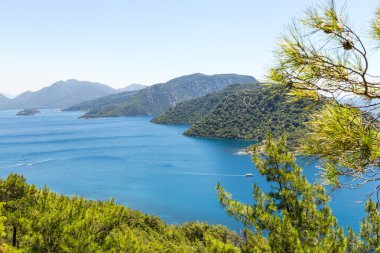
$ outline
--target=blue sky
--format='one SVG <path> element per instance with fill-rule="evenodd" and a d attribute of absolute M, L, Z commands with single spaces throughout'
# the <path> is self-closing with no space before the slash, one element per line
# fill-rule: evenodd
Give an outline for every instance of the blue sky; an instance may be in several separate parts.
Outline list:
<path fill-rule="evenodd" d="M 58 80 L 75 79 L 101 82 L 114 87 L 123 87 L 132 83 L 152 84 L 165 81 L 177 76 L 199 72 L 208 74 L 221 73 L 236 73 L 252 75 L 261 79 L 271 64 L 277 38 L 294 16 L 299 18 L 310 3 L 321 3 L 325 1 L 299 0 L 235 0 L 194 0 L 190 1 L 168 0 L 142 0 L 138 1 L 116 0 L 1 0 L 0 8 L 0 92 L 11 93 L 19 93 L 28 90 L 37 90 Z M 375 9 L 380 3 L 375 0 L 347 0 L 347 9 L 357 30 L 364 33 Z M 337 0 L 337 5 L 342 5 L 345 1 Z"/>

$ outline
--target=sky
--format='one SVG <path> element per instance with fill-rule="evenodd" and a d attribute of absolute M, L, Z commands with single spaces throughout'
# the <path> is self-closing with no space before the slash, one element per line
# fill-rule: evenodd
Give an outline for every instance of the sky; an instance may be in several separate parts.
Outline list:
<path fill-rule="evenodd" d="M 294 17 L 301 17 L 307 6 L 325 2 L 313 0 L 195 0 L 189 1 L 179 0 L 34 0 L 0 0 L 0 93 L 16 94 L 29 90 L 34 91 L 60 80 L 74 79 L 99 82 L 118 88 L 124 87 L 132 83 L 139 83 L 149 85 L 165 81 L 182 75 L 201 72 L 206 74 L 227 73 L 249 74 L 263 80 L 266 72 L 273 62 L 273 51 L 276 46 L 277 39 Z M 347 2 L 347 11 L 356 30 L 365 34 L 375 9 L 380 3 L 376 0 L 336 0 L 338 7 Z"/>

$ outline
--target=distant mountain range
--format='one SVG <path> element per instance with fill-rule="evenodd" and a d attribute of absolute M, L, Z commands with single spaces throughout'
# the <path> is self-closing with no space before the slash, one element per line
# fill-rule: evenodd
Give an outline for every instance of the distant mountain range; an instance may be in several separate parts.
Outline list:
<path fill-rule="evenodd" d="M 113 94 L 95 99 L 77 104 L 76 104 L 65 109 L 63 110 L 66 111 L 100 111 L 107 107 L 111 107 L 120 105 L 120 104 L 124 103 L 129 100 L 131 96 L 135 95 L 138 91 L 139 90 L 136 90 L 132 91 L 128 91 L 122 92 L 115 94 Z"/>
<path fill-rule="evenodd" d="M 119 92 L 135 91 L 143 89 L 149 86 L 146 85 L 138 84 L 132 84 L 124 88 L 118 89 L 118 93 Z"/>
<path fill-rule="evenodd" d="M 0 109 L 39 108 L 64 108 L 68 111 L 85 111 L 83 118 L 145 115 L 160 115 L 152 119 L 153 123 L 168 124 L 188 124 L 192 126 L 184 133 L 190 136 L 207 137 L 249 139 L 262 140 L 268 132 L 272 132 L 275 136 L 286 133 L 291 141 L 296 140 L 305 130 L 305 125 L 311 112 L 321 106 L 312 107 L 312 101 L 305 99 L 301 99 L 296 102 L 289 102 L 286 94 L 272 87 L 261 84 L 252 76 L 232 74 L 224 74 L 208 75 L 197 73 L 172 79 L 165 83 L 161 83 L 150 86 L 134 84 L 122 89 L 115 89 L 103 84 L 76 80 L 59 81 L 47 87 L 35 92 L 25 92 L 13 99 L 8 98 L 0 94 Z"/>
<path fill-rule="evenodd" d="M 8 98 L 12 99 L 18 96 L 13 94 L 7 93 L 3 93 L 0 95 L 3 95 Z"/>
<path fill-rule="evenodd" d="M 11 100 L 7 97 L 1 94 L 0 95 L 0 108 L 1 108 L 7 105 L 10 101 Z"/>
<path fill-rule="evenodd" d="M 245 75 L 227 74 L 207 75 L 196 73 L 197 74 L 188 75 L 176 78 L 164 83 L 156 84 L 143 89 L 134 94 L 128 93 L 127 94 L 121 93 L 116 96 L 109 96 L 95 101 L 91 101 L 86 106 L 78 105 L 68 108 L 68 110 L 86 109 L 89 110 L 83 117 L 87 118 L 98 117 L 128 116 L 139 115 L 157 115 L 165 111 L 180 102 L 199 97 L 222 89 L 230 85 L 238 83 L 253 83 L 257 82 L 254 77 Z M 120 99 L 123 95 L 125 99 Z"/>
<path fill-rule="evenodd" d="M 184 133 L 189 136 L 204 137 L 229 138 L 262 140 L 268 132 L 272 132 L 276 136 L 286 133 L 291 143 L 295 143 L 301 134 L 305 134 L 305 122 L 307 122 L 311 113 L 319 108 L 320 105 L 311 106 L 313 102 L 304 98 L 295 102 L 290 102 L 284 92 L 271 87 L 261 86 L 257 84 L 247 84 L 245 85 L 236 85 L 230 86 L 221 91 L 181 103 L 170 109 L 166 112 L 153 119 L 152 122 L 164 124 L 189 124 L 193 125 Z"/>
<path fill-rule="evenodd" d="M 0 95 L 0 109 L 11 109 L 34 108 L 66 108 L 75 104 L 120 92 L 118 90 L 103 84 L 94 82 L 80 81 L 73 79 L 65 81 L 59 81 L 48 87 L 46 87 L 34 92 L 27 91 L 19 95 L 13 99 L 6 98 L 5 96 Z M 132 85 L 121 90 L 137 90 L 146 86 Z"/>

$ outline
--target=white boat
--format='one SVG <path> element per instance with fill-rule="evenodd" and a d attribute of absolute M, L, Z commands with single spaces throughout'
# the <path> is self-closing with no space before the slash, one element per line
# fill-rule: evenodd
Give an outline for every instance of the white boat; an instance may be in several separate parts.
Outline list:
<path fill-rule="evenodd" d="M 247 177 L 253 177 L 253 174 L 252 173 L 248 173 L 244 175 Z"/>

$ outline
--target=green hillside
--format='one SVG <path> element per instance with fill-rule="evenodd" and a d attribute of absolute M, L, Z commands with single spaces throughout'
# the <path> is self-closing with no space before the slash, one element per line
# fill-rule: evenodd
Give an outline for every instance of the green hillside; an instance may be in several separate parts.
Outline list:
<path fill-rule="evenodd" d="M 113 200 L 107 201 L 96 201 L 88 200 L 78 197 L 69 197 L 52 192 L 47 188 L 40 189 L 25 183 L 25 178 L 15 174 L 10 174 L 6 180 L 0 179 L 0 202 L 2 203 L 0 213 L 0 252 L 140 252 L 197 252 L 201 253 L 212 252 L 240 252 L 239 247 L 243 241 L 237 234 L 220 225 L 216 226 L 198 222 L 186 223 L 179 225 L 167 225 L 160 218 L 144 214 L 121 205 L 115 204 Z M 12 245 L 17 247 L 17 251 L 12 246 Z"/>
<path fill-rule="evenodd" d="M 164 83 L 153 85 L 141 90 L 127 100 L 117 104 L 111 103 L 100 108 L 93 108 L 86 114 L 82 117 L 88 118 L 95 117 L 124 116 L 145 115 L 157 115 L 180 102 L 203 96 L 210 93 L 221 90 L 229 85 L 240 83 L 249 83 L 256 82 L 255 78 L 248 76 L 232 74 L 205 75 L 203 74 L 193 74 L 176 78 Z"/>
<path fill-rule="evenodd" d="M 249 139 L 253 139 L 261 141 L 269 132 L 276 136 L 286 133 L 291 143 L 304 133 L 305 129 L 304 123 L 307 122 L 311 111 L 305 109 L 312 105 L 311 100 L 299 100 L 296 102 L 290 102 L 285 94 L 272 88 L 263 88 L 259 89 L 252 88 L 240 90 L 224 97 L 222 102 L 217 105 L 211 112 L 194 123 L 191 128 L 184 133 L 189 136 L 206 137 L 226 138 Z"/>
<path fill-rule="evenodd" d="M 260 87 L 256 82 L 252 84 L 237 84 L 229 86 L 223 90 L 206 95 L 202 97 L 193 99 L 179 103 L 174 107 L 170 108 L 162 114 L 152 119 L 151 122 L 161 124 L 192 124 L 209 113 L 213 109 L 227 96 L 239 90 L 249 89 L 250 90 L 255 88 Z"/>
<path fill-rule="evenodd" d="M 294 102 L 290 102 L 284 91 L 277 90 L 274 88 L 255 85 L 233 85 L 221 91 L 181 103 L 162 114 L 152 120 L 153 123 L 168 124 L 189 124 L 193 125 L 185 132 L 186 135 L 200 137 L 230 138 L 262 140 L 268 132 L 272 132 L 276 136 L 285 133 L 289 136 L 290 142 L 298 138 L 305 130 L 304 123 L 308 121 L 308 117 L 312 111 L 305 109 L 311 106 L 311 110 L 315 109 L 319 106 L 312 106 L 312 101 L 304 99 Z"/>

